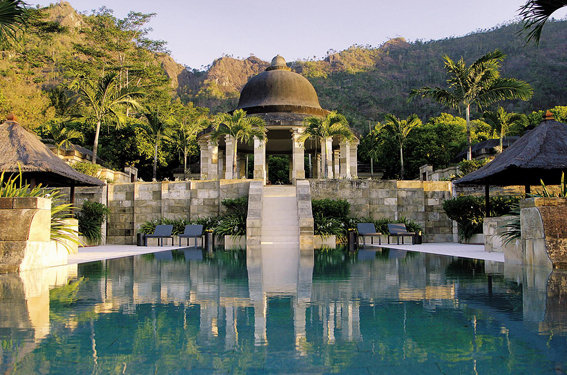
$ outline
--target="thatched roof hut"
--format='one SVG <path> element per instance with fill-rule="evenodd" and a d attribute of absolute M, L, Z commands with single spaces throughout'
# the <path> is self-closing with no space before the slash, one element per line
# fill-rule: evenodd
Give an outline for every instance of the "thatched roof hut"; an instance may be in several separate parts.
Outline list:
<path fill-rule="evenodd" d="M 492 162 L 456 181 L 455 184 L 470 185 L 496 185 L 500 186 L 519 185 L 539 185 L 541 179 L 547 184 L 559 184 L 562 172 L 567 172 L 567 125 L 547 117 L 540 125 L 523 136 L 507 149 L 496 157 Z"/>
<path fill-rule="evenodd" d="M 24 176 L 30 183 L 40 183 L 45 186 L 55 187 L 66 186 L 96 186 L 105 185 L 102 181 L 96 178 L 79 173 L 50 151 L 48 147 L 42 143 L 37 136 L 29 132 L 22 127 L 15 121 L 7 121 L 0 125 L 0 172 L 8 172 L 17 173 L 20 167 Z"/>

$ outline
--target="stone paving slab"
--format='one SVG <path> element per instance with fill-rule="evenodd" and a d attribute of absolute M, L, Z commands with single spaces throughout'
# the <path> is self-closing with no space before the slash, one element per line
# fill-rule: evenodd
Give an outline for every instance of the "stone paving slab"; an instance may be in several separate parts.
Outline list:
<path fill-rule="evenodd" d="M 367 245 L 366 248 L 373 247 L 377 248 L 380 247 L 427 253 L 440 255 L 453 256 L 499 262 L 504 262 L 504 253 L 488 252 L 484 252 L 484 245 L 477 245 L 454 243 L 425 243 L 427 244 L 412 245 L 408 244 L 402 245 L 389 244 L 375 245 Z"/>
<path fill-rule="evenodd" d="M 105 245 L 101 246 L 85 247 L 79 248 L 78 254 L 70 254 L 68 258 L 68 264 L 77 264 L 103 260 L 112 259 L 131 256 L 164 251 L 169 251 L 178 249 L 187 248 L 187 246 L 148 246 L 122 245 Z"/>

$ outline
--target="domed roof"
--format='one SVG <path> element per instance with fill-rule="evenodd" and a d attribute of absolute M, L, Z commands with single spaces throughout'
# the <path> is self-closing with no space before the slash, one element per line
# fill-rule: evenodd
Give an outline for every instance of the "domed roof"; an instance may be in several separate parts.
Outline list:
<path fill-rule="evenodd" d="M 299 74 L 293 72 L 288 68 L 284 58 L 278 55 L 274 57 L 270 66 L 263 72 L 251 78 L 244 87 L 241 92 L 240 98 L 237 109 L 243 109 L 248 113 L 291 112 L 312 115 L 325 115 L 327 111 L 323 110 L 320 105 L 317 94 L 314 88 L 308 80 Z"/>

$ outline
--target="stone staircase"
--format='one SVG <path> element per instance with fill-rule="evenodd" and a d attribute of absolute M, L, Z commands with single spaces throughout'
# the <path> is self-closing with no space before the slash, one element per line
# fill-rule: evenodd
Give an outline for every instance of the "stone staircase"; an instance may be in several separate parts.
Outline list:
<path fill-rule="evenodd" d="M 265 186 L 263 192 L 262 216 L 261 233 L 261 245 L 270 245 L 299 246 L 299 225 L 296 192 L 296 186 Z"/>

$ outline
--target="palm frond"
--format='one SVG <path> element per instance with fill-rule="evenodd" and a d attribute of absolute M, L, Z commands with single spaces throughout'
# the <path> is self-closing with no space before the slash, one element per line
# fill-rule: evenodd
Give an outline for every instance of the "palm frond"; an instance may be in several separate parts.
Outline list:
<path fill-rule="evenodd" d="M 539 44 L 544 25 L 555 11 L 567 5 L 567 0 L 528 0 L 526 4 L 519 9 L 519 13 L 523 20 L 523 32 L 527 32 L 526 40 L 529 42 L 533 40 L 537 44 Z"/>

